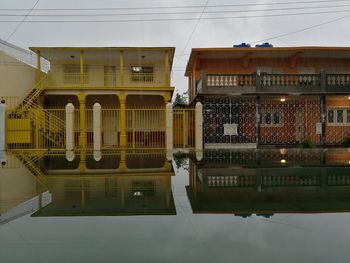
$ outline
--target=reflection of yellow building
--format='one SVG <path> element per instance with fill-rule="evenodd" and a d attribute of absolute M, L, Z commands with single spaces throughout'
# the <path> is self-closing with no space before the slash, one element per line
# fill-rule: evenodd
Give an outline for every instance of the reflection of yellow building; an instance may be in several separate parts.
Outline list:
<path fill-rule="evenodd" d="M 252 214 L 268 216 L 277 213 L 321 213 L 350 211 L 350 152 L 346 150 L 290 150 L 228 151 L 208 151 L 204 152 L 204 157 L 200 162 L 190 159 L 188 195 L 194 213 L 231 213 L 242 216 L 248 216 Z"/>
<path fill-rule="evenodd" d="M 40 176 L 36 175 L 37 179 L 41 178 L 42 182 L 46 186 L 52 197 L 52 202 L 46 206 L 39 202 L 39 209 L 33 216 L 85 215 L 135 215 L 162 214 L 167 215 L 176 214 L 171 188 L 171 176 L 175 176 L 172 166 L 163 153 L 148 152 L 140 153 L 110 152 L 101 152 L 101 158 L 96 161 L 92 152 L 77 152 L 69 162 L 65 154 L 55 152 L 47 154 L 35 163 L 41 171 Z"/>

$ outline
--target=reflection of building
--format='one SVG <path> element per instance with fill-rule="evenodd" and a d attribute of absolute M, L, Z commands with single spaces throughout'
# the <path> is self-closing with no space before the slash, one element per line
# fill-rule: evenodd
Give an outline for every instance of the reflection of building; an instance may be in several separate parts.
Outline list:
<path fill-rule="evenodd" d="M 277 213 L 320 213 L 350 211 L 350 152 L 346 150 L 338 150 L 269 150 L 221 151 L 205 151 L 203 159 L 198 162 L 194 159 L 190 159 L 190 176 L 187 191 L 194 213 L 231 213 L 244 216 L 253 214 L 264 215 L 271 215 Z"/>
<path fill-rule="evenodd" d="M 171 188 L 171 176 L 175 175 L 170 162 L 165 158 L 165 154 L 150 152 L 136 153 L 114 152 L 101 152 L 101 159 L 95 160 L 92 152 L 78 152 L 72 161 L 67 161 L 66 155 L 59 153 L 50 153 L 40 160 L 38 164 L 44 176 L 45 184 L 52 196 L 52 202 L 46 206 L 42 206 L 33 216 L 58 216 L 63 215 L 70 216 L 81 215 L 171 215 L 176 214 Z"/>
<path fill-rule="evenodd" d="M 228 147 L 234 144 L 269 145 L 293 145 L 308 139 L 319 145 L 336 144 L 350 134 L 350 83 L 349 64 L 350 48 L 322 47 L 273 47 L 267 46 L 254 48 L 242 46 L 238 48 L 198 48 L 192 49 L 186 71 L 189 82 L 189 97 L 192 104 L 198 101 L 203 102 L 204 114 L 204 141 L 205 147 Z"/>

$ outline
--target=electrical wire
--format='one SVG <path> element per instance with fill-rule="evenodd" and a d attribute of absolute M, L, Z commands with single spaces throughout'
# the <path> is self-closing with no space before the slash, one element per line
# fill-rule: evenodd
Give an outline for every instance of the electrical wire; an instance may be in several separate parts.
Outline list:
<path fill-rule="evenodd" d="M 350 15 L 346 15 L 346 16 L 341 17 L 324 22 L 317 24 L 304 28 L 277 35 L 259 40 L 257 41 L 251 42 L 248 44 L 254 44 L 271 40 L 276 39 L 294 34 L 295 34 L 306 31 L 329 24 L 339 21 L 349 18 L 350 18 Z"/>
<path fill-rule="evenodd" d="M 264 9 L 244 10 L 226 10 L 204 11 L 196 11 L 174 12 L 164 12 L 130 13 L 119 13 L 85 14 L 26 14 L 28 15 L 22 14 L 10 14 L 0 13 L 0 17 L 24 17 L 22 16 L 31 17 L 90 17 L 113 16 L 135 16 L 158 15 L 176 15 L 199 14 L 215 14 L 236 13 L 240 13 L 263 12 L 283 11 L 296 10 L 319 9 L 340 8 L 345 7 L 349 7 L 350 4 L 346 4 L 344 5 L 338 5 L 316 6 L 299 7 L 277 8 Z"/>
<path fill-rule="evenodd" d="M 152 22 L 175 21 L 191 21 L 199 19 L 195 17 L 189 17 L 187 18 L 165 18 L 135 19 L 103 20 L 27 20 L 23 21 L 13 20 L 0 20 L 0 23 L 19 23 L 17 22 L 26 23 L 118 23 L 123 22 L 121 23 L 130 22 Z M 291 16 L 314 15 L 328 14 L 343 13 L 350 13 L 350 9 L 345 10 L 328 11 L 318 12 L 306 12 L 294 13 L 276 14 L 254 15 L 232 16 L 205 17 L 202 17 L 201 20 L 214 20 L 237 19 L 259 18 L 268 17 L 286 17 Z"/>
<path fill-rule="evenodd" d="M 10 34 L 7 38 L 6 41 L 10 41 L 8 40 L 17 32 L 20 27 L 24 22 L 28 16 L 36 6 L 39 2 L 41 0 L 37 0 L 30 10 L 29 11 L 19 23 L 16 27 Z"/>
<path fill-rule="evenodd" d="M 305 4 L 324 3 L 345 2 L 349 2 L 349 0 L 322 0 L 320 1 L 290 1 L 284 2 L 262 3 L 254 3 L 234 4 L 230 4 L 212 5 L 208 6 L 202 5 L 198 5 L 176 6 L 166 6 L 132 7 L 112 7 L 90 8 L 37 8 L 36 11 L 77 11 L 88 10 L 92 11 L 105 10 L 139 10 L 162 9 L 176 9 L 199 8 L 218 8 L 222 7 L 225 8 L 229 7 L 260 6 L 286 5 Z M 0 8 L 0 10 L 5 11 L 30 11 L 30 9 L 22 8 Z"/>

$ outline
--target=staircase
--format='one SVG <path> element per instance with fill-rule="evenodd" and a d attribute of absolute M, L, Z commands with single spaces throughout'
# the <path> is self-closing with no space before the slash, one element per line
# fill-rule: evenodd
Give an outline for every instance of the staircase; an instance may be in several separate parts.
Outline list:
<path fill-rule="evenodd" d="M 10 118 L 15 119 L 30 119 L 32 123 L 36 128 L 39 132 L 42 137 L 46 142 L 48 148 L 60 148 L 64 147 L 65 143 L 65 123 L 62 119 L 51 113 L 47 110 L 39 106 L 36 101 L 41 94 L 44 90 L 42 83 L 46 80 L 47 76 L 40 81 L 36 85 L 24 99 L 10 115 Z"/>
<path fill-rule="evenodd" d="M 46 151 L 42 151 L 40 152 L 17 152 L 14 154 L 18 157 L 17 158 L 21 160 L 26 168 L 34 175 L 39 184 L 43 186 L 45 190 L 46 189 L 49 189 L 47 180 L 46 180 L 45 176 L 41 170 L 37 165 L 36 162 L 38 161 L 45 155 Z"/>

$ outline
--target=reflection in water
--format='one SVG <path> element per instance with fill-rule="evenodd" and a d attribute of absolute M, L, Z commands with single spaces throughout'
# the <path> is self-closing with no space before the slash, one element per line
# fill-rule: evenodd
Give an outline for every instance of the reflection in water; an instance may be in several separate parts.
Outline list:
<path fill-rule="evenodd" d="M 194 213 L 229 213 L 245 217 L 254 214 L 269 217 L 276 213 L 329 213 L 350 211 L 350 152 L 346 150 L 290 150 L 284 149 L 280 150 L 218 151 L 205 151 L 202 161 L 197 161 L 195 157 L 190 159 L 189 182 L 187 193 Z"/>
<path fill-rule="evenodd" d="M 87 151 L 73 152 L 8 152 L 1 167 L 1 214 L 3 220 L 28 212 L 34 212 L 32 216 L 142 215 L 176 215 L 171 184 L 172 178 L 175 174 L 171 163 L 167 160 L 164 152 L 145 151 L 143 152 L 113 151 L 91 152 Z M 195 157 L 191 154 L 175 155 L 174 164 L 179 168 L 184 168 L 189 156 L 189 184 L 186 191 L 194 213 L 230 213 L 244 217 L 255 214 L 267 217 L 277 213 L 322 213 L 350 211 L 350 150 L 334 149 L 312 150 L 287 149 L 263 150 L 205 151 Z M 15 207 L 17 212 L 13 213 Z"/>
<path fill-rule="evenodd" d="M 97 161 L 95 152 L 85 152 L 81 151 L 67 157 L 65 152 L 46 152 L 41 153 L 29 152 L 20 155 L 16 154 L 17 158 L 23 162 L 22 168 L 27 168 L 27 173 L 31 172 L 35 181 L 31 181 L 35 189 L 34 193 L 38 193 L 38 209 L 32 216 L 51 216 L 122 215 L 171 215 L 176 214 L 171 188 L 171 178 L 174 174 L 171 164 L 163 153 L 147 152 L 130 153 L 126 152 L 102 152 Z M 43 195 L 47 190 L 51 195 L 49 203 L 43 201 Z"/>

